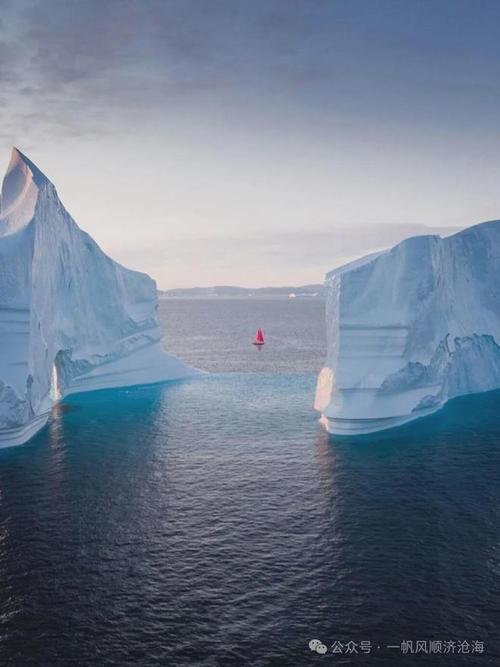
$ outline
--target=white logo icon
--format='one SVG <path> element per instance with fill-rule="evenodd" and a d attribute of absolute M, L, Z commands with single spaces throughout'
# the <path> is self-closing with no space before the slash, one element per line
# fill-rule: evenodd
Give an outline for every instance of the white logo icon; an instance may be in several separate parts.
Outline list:
<path fill-rule="evenodd" d="M 321 641 L 316 639 L 312 639 L 309 643 L 309 649 L 323 655 L 327 652 L 327 647 Z"/>

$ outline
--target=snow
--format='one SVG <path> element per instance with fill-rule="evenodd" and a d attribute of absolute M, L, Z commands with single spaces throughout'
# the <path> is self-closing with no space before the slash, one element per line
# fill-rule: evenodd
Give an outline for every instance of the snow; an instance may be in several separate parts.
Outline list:
<path fill-rule="evenodd" d="M 453 397 L 500 388 L 500 221 L 490 221 L 467 229 L 449 237 L 424 236 L 407 239 L 389 250 L 362 259 L 327 274 L 327 326 L 328 346 L 327 359 L 318 379 L 315 407 L 323 414 L 321 420 L 330 433 L 350 435 L 373 432 L 401 424 L 436 411 Z"/>
<path fill-rule="evenodd" d="M 105 255 L 91 237 L 80 229 L 64 208 L 53 185 L 27 157 L 15 148 L 2 187 L 0 214 L 0 447 L 23 443 L 43 426 L 54 403 L 70 393 L 104 388 L 150 383 L 187 377 L 197 372 L 163 350 L 157 314 L 158 302 L 155 282 L 148 275 L 126 269 Z"/>

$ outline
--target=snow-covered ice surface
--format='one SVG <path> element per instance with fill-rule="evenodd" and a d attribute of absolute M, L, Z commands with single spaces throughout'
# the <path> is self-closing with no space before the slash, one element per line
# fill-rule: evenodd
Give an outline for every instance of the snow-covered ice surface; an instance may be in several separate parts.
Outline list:
<path fill-rule="evenodd" d="M 23 443 L 44 425 L 54 402 L 73 392 L 157 382 L 189 376 L 197 372 L 163 350 L 157 315 L 156 284 L 149 276 L 124 268 L 105 255 L 91 237 L 80 229 L 60 202 L 54 186 L 30 160 L 14 147 L 2 188 L 0 206 L 0 447 Z"/>
<path fill-rule="evenodd" d="M 448 237 L 426 236 L 409 238 L 389 250 L 362 259 L 334 270 L 327 275 L 327 325 L 328 347 L 326 363 L 318 378 L 315 407 L 322 413 L 322 421 L 330 433 L 350 435 L 372 432 L 392 427 L 436 411 L 449 399 L 461 395 L 500 388 L 500 220 L 480 224 Z"/>

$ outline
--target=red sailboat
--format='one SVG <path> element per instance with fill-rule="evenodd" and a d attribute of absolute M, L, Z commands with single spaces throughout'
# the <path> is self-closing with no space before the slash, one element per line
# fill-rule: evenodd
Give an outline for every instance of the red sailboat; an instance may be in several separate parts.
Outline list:
<path fill-rule="evenodd" d="M 259 328 L 256 333 L 256 336 L 254 342 L 253 340 L 253 345 L 262 346 L 265 342 L 263 329 Z"/>

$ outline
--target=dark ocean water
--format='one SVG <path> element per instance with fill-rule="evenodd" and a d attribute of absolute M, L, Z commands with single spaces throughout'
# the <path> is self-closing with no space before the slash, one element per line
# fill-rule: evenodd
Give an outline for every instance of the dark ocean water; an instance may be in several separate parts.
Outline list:
<path fill-rule="evenodd" d="M 176 325 L 167 327 L 171 347 L 198 365 L 226 371 L 183 382 L 73 396 L 55 410 L 50 425 L 28 445 L 0 451 L 0 665 L 177 666 L 217 666 L 395 665 L 499 665 L 500 576 L 500 391 L 457 400 L 440 414 L 388 433 L 345 442 L 327 438 L 311 408 L 316 375 L 304 368 L 304 354 L 315 371 L 323 356 L 322 309 L 320 302 L 178 302 L 162 303 Z M 484 654 L 404 655 L 396 646 L 406 640 L 484 642 Z M 335 641 L 372 642 L 370 655 L 315 654 L 307 646 L 314 637 L 330 648 Z M 261 352 L 246 344 L 259 324 L 268 332 L 268 344 Z M 194 341 L 188 341 L 191 320 Z"/>

